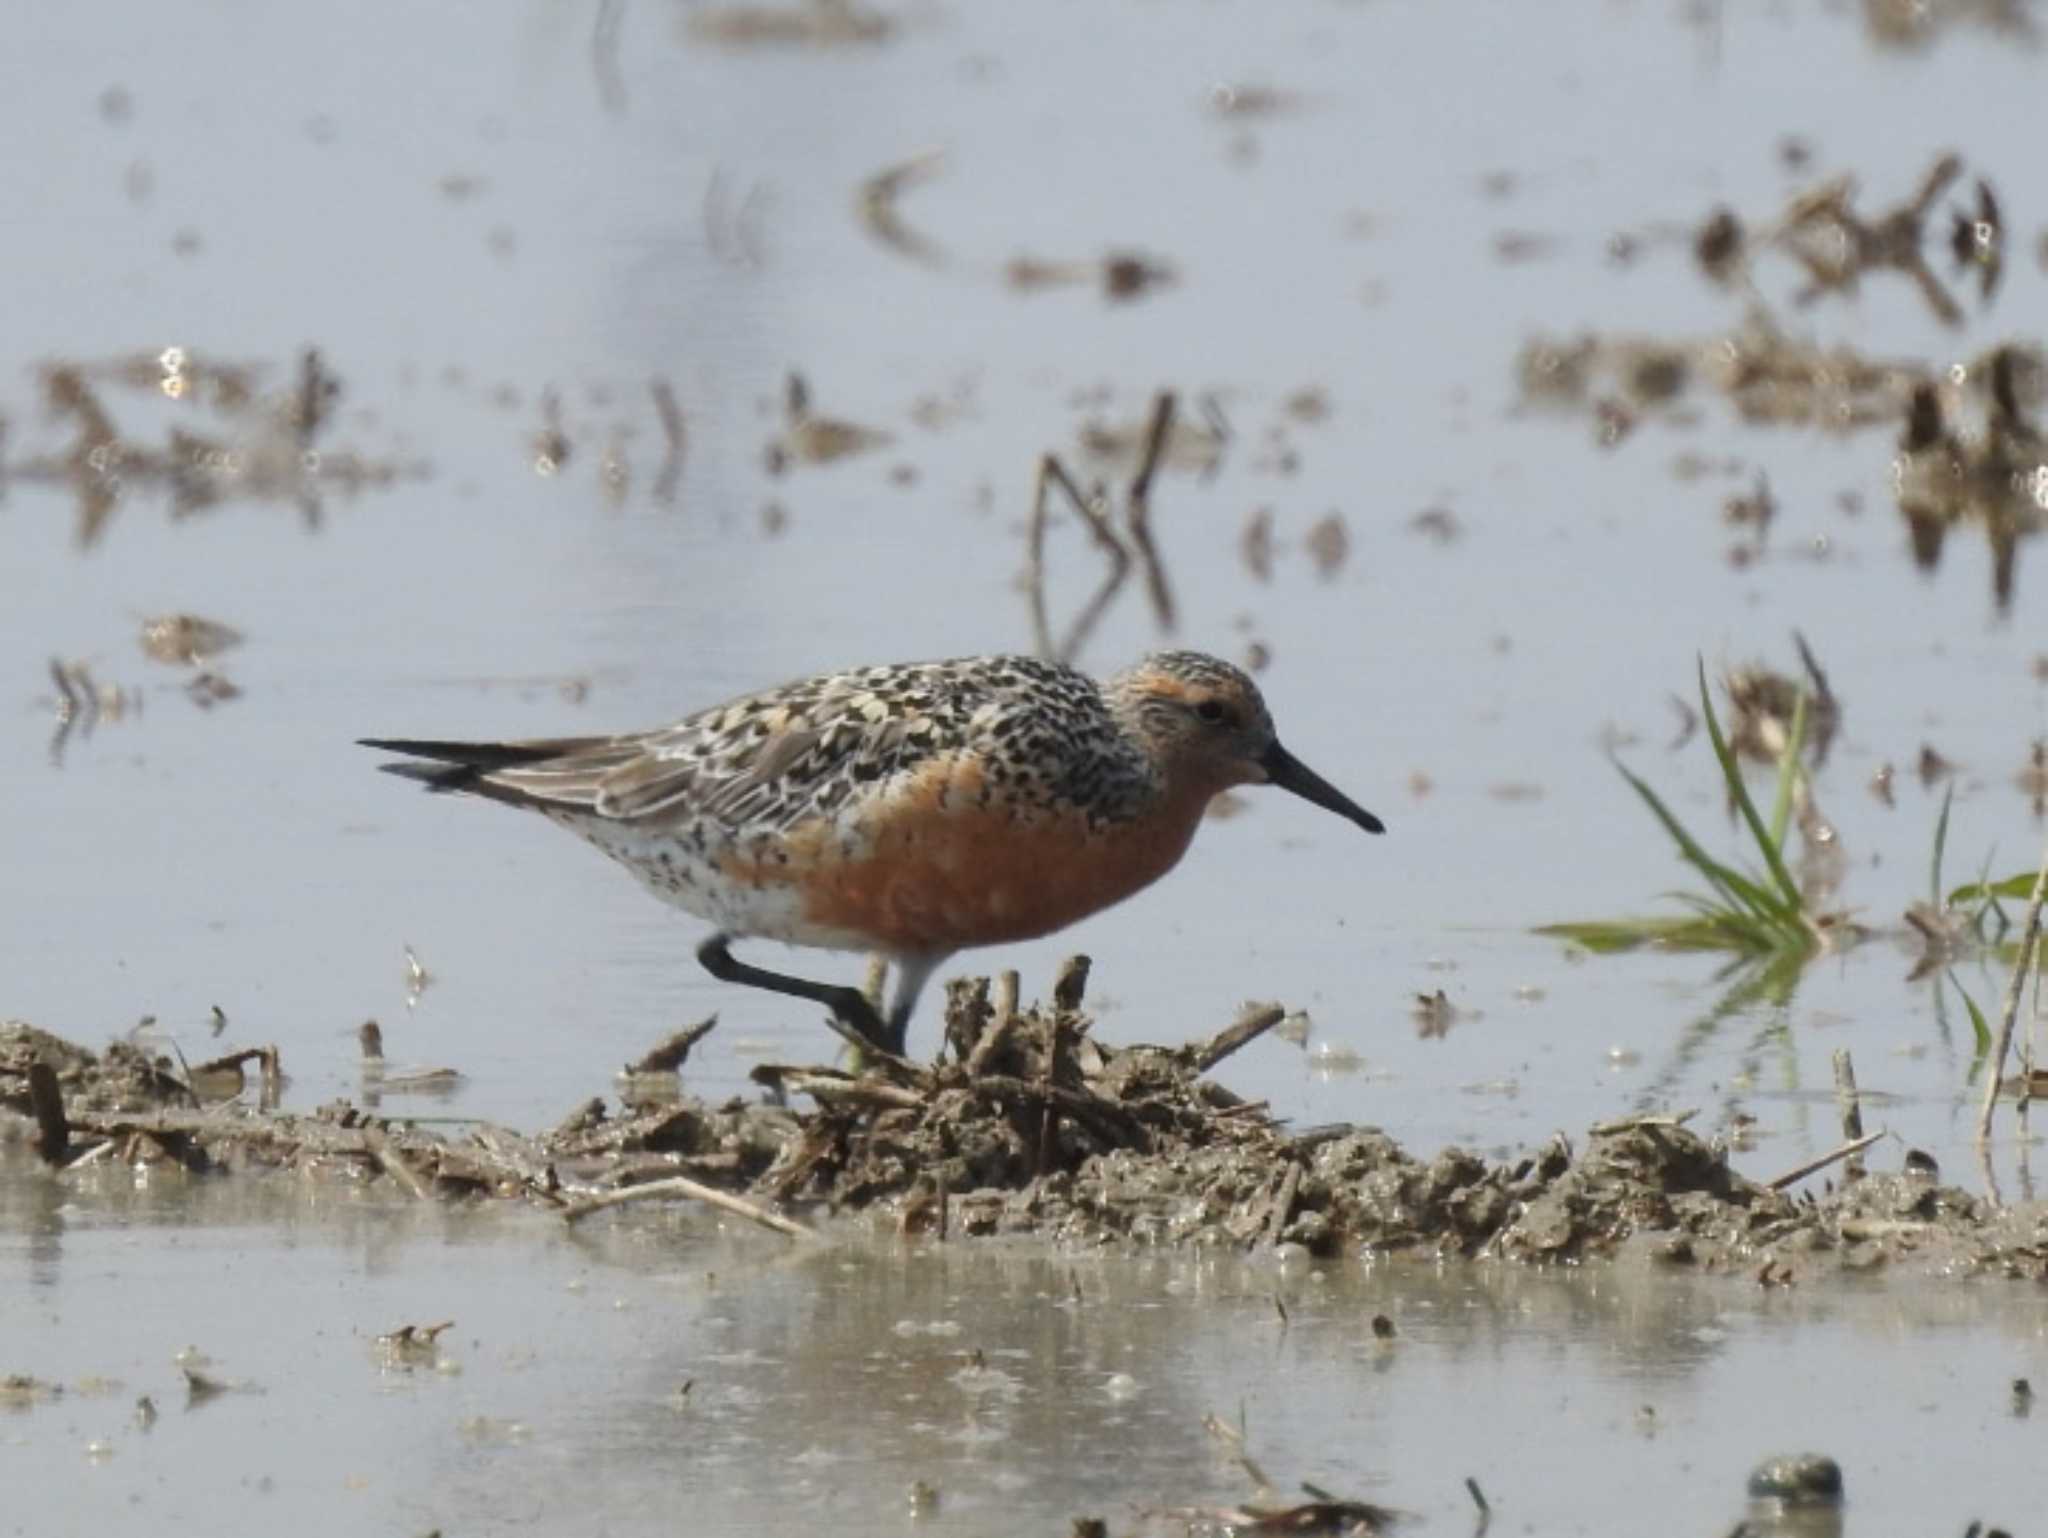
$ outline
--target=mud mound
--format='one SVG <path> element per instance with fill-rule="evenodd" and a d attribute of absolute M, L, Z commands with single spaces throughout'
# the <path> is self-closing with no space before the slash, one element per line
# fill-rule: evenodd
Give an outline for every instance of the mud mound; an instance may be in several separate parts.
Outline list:
<path fill-rule="evenodd" d="M 621 1109 L 593 1099 L 551 1130 L 531 1136 L 481 1122 L 452 1137 L 340 1102 L 301 1114 L 201 1096 L 209 1064 L 188 1072 L 121 1042 L 98 1056 L 28 1026 L 0 1025 L 0 1103 L 34 1118 L 37 1147 L 60 1170 L 104 1162 L 176 1164 L 197 1173 L 263 1168 L 391 1182 L 415 1198 L 526 1198 L 579 1217 L 602 1206 L 669 1194 L 690 1195 L 796 1236 L 835 1213 L 942 1237 L 1020 1234 L 1065 1243 L 1230 1247 L 1294 1245 L 1320 1257 L 1371 1249 L 1562 1264 L 1606 1256 L 1636 1242 L 1665 1264 L 1750 1271 L 1767 1284 L 1909 1260 L 1940 1269 L 2048 1277 L 2048 1208 L 1998 1208 L 1923 1173 L 1873 1174 L 1799 1197 L 1747 1179 L 1679 1117 L 1640 1116 L 1595 1127 L 1579 1148 L 1560 1134 L 1531 1156 L 1501 1164 L 1455 1148 L 1422 1162 L 1370 1127 L 1289 1128 L 1208 1077 L 1212 1068 L 1282 1019 L 1278 1006 L 1255 1006 L 1217 1036 L 1186 1045 L 1113 1047 L 1095 1040 L 1081 1004 L 1086 964 L 1074 965 L 1045 1006 L 1018 1008 L 1013 977 L 956 982 L 948 991 L 945 1050 L 932 1066 L 878 1053 L 857 1069 L 764 1065 L 754 1072 L 767 1098 L 710 1106 L 681 1095 L 673 1071 L 655 1096 L 644 1074 Z M 275 1053 L 245 1052 L 266 1065 L 265 1087 L 276 1090 Z"/>

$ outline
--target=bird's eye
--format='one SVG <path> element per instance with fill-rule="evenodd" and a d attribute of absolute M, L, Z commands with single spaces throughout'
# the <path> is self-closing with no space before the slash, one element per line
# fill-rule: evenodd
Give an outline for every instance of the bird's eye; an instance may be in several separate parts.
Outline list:
<path fill-rule="evenodd" d="M 1220 701 L 1212 698 L 1200 702 L 1196 707 L 1196 713 L 1199 719 L 1207 723 L 1222 723 L 1228 718 L 1227 707 Z"/>

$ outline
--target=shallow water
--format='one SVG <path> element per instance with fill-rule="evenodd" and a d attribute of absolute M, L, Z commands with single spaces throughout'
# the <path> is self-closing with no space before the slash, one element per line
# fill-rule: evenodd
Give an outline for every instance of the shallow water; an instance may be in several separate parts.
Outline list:
<path fill-rule="evenodd" d="M 695 1531 L 1063 1532 L 1073 1516 L 1103 1516 L 1115 1532 L 1176 1529 L 1142 1512 L 1296 1502 L 1301 1481 L 1464 1529 L 1476 1515 L 1463 1480 L 1475 1478 L 1507 1532 L 1640 1532 L 1646 1511 L 1685 1512 L 1674 1531 L 1724 1531 L 1744 1512 L 1744 1476 L 1762 1457 L 1814 1447 L 1842 1464 L 1850 1532 L 1959 1532 L 1971 1517 L 2023 1519 L 2038 1425 L 2012 1409 L 2011 1379 L 2048 1370 L 2036 1308 L 2023 1320 L 2004 1285 L 1886 1284 L 1779 1291 L 1622 1265 L 1552 1275 L 1488 1266 L 1294 1267 L 1229 1259 L 1022 1255 L 999 1245 L 904 1247 L 855 1241 L 802 1253 L 683 1214 L 567 1229 L 552 1217 L 397 1207 L 277 1182 L 215 1182 L 131 1191 L 118 1171 L 71 1191 L 14 1167 L 0 1181 L 9 1230 L 0 1279 L 34 1330 L 11 1339 L 9 1367 L 66 1387 L 62 1396 L 0 1414 L 17 1530 L 160 1531 L 197 1524 L 306 1531 L 670 1531 L 685 1510 Z M 375 1337 L 452 1318 L 433 1361 L 391 1365 Z M 224 1392 L 190 1403 L 177 1355 L 195 1346 Z M 1244 1428 L 1244 1449 L 1274 1488 L 1264 1495 L 1204 1419 Z M 913 1483 L 937 1490 L 936 1509 L 914 1518 Z M 142 1394 L 160 1413 L 146 1430 L 132 1413 Z"/>
<path fill-rule="evenodd" d="M 0 759 L 16 883 L 0 931 L 17 1014 L 89 1039 L 153 1016 L 188 1048 L 215 1003 L 239 1040 L 277 1040 L 307 1095 L 350 1090 L 351 1028 L 381 1016 L 395 1055 L 462 1066 L 469 1110 L 527 1122 L 559 1112 L 667 1027 L 718 1009 L 705 1083 L 737 1086 L 736 1043 L 783 1055 L 821 1042 L 801 1012 L 712 985 L 688 957 L 698 932 L 574 843 L 488 808 L 406 799 L 349 741 L 361 733 L 520 735 L 631 727 L 821 666 L 1029 645 L 1017 574 L 1034 455 L 1073 443 L 1081 390 L 1133 421 L 1156 385 L 1215 395 L 1236 436 L 1221 475 L 1164 479 L 1155 511 L 1190 641 L 1229 653 L 1266 641 L 1272 704 L 1294 748 L 1390 821 L 1382 841 L 1270 796 L 1208 830 L 1173 881 L 1061 938 L 988 956 L 1041 980 L 1068 949 L 1095 953 L 1106 1033 L 1172 1039 L 1212 1028 L 1243 996 L 1284 998 L 1368 1071 L 1322 1079 L 1276 1042 L 1233 1065 L 1238 1084 L 1310 1119 L 1370 1118 L 1419 1143 L 1523 1141 L 1646 1096 L 1713 1104 L 1769 1036 L 1773 1089 L 1824 1087 L 1828 1051 L 1847 1044 L 1909 1139 L 1952 1154 L 1966 1050 L 1885 946 L 1814 969 L 1784 1018 L 1726 1022 L 1675 1075 L 1668 1044 L 1715 999 L 1712 959 L 1655 957 L 1582 966 L 1527 925 L 1646 909 L 1681 873 L 1602 756 L 1609 738 L 1706 827 L 1718 824 L 1704 751 L 1665 752 L 1695 659 L 1790 661 L 1792 627 L 1814 639 L 1848 711 L 1821 793 L 1850 858 L 1846 900 L 1883 925 L 1923 892 L 1936 800 L 1909 773 L 1923 739 L 1961 764 L 1951 869 L 2021 868 L 2040 831 L 2010 779 L 2042 724 L 2037 583 L 2000 619 L 1966 534 L 1933 580 L 1915 573 L 1887 498 L 1883 439 L 1735 429 L 1712 403 L 1694 431 L 1651 425 L 1604 453 L 1586 423 L 1518 412 L 1512 362 L 1526 334 L 1591 328 L 1701 335 L 1738 318 L 1673 245 L 1619 270 L 1602 260 L 1608 235 L 1697 218 L 1716 198 L 1764 212 L 1790 187 L 1775 146 L 1796 133 L 1888 203 L 1952 142 L 2016 212 L 2009 289 L 1991 318 L 1947 337 L 1895 276 L 1794 320 L 1886 356 L 1976 352 L 2039 290 L 2020 221 L 2041 172 L 2005 147 L 1999 112 L 2033 62 L 1963 29 L 1925 58 L 1872 52 L 1848 19 L 1808 11 L 1701 33 L 1664 16 L 1589 10 L 1568 28 L 1504 7 L 1479 51 L 1420 7 L 1336 8 L 1281 30 L 1224 9 L 1163 33 L 1146 12 L 1064 20 L 914 15 L 881 47 L 734 51 L 694 41 L 681 11 L 624 7 L 613 111 L 582 18 L 548 7 L 365 21 L 201 7 L 133 13 L 119 46 L 54 14 L 1 71 L 21 123 L 64 123 L 45 157 L 0 169 L 0 197 L 37 212 L 13 250 L 11 452 L 52 452 L 71 436 L 38 410 L 30 365 L 161 350 L 268 361 L 280 387 L 311 340 L 346 389 L 326 444 L 424 475 L 327 503 L 316 535 L 286 500 L 167 521 L 165 499 L 138 488 L 84 554 L 53 488 L 13 487 L 2 589 L 17 642 L 17 722 Z M 202 713 L 131 649 L 138 618 L 175 607 L 229 622 L 250 638 L 221 664 L 246 697 Z M 1075 291 L 1012 295 L 991 270 L 1016 252 L 1086 257 L 1114 244 L 1153 250 L 1182 270 L 1178 286 L 1127 306 Z M 762 463 L 786 369 L 805 370 L 820 408 L 897 434 L 883 452 L 772 478 Z M 933 145 L 949 159 L 901 208 L 958 257 L 937 273 L 882 248 L 850 213 L 859 179 Z M 83 659 L 146 702 L 49 762 L 41 656 Z M 1720 484 L 1672 477 L 1685 451 L 1766 470 L 1783 510 L 1761 563 L 1731 571 Z M 674 504 L 653 500 L 662 439 L 647 380 L 671 382 L 689 435 Z M 108 407 L 135 438 L 218 423 L 107 386 Z M 1085 658 L 1109 667 L 1159 639 L 1131 593 Z M 1212 91 L 1234 81 L 1281 86 L 1295 105 L 1269 118 L 1219 119 Z M 1268 585 L 1237 559 L 1241 521 L 1270 504 L 1283 547 Z M 1299 470 L 1261 469 L 1288 394 L 1326 393 L 1328 420 L 1285 427 Z M 1320 579 L 1298 543 L 1333 508 L 1349 522 L 1350 560 Z M 1071 527 L 1056 534 L 1055 609 L 1075 610 L 1092 576 Z M 1442 986 L 1464 1013 L 1444 1039 L 1417 1039 L 1409 1000 Z M 549 390 L 573 451 L 557 475 L 533 468 Z M 1792 1158 L 1829 1134 L 1765 1103 L 1752 1106 Z M 1502 265 L 1493 238 L 1523 228 L 1556 238 L 1549 260 Z M 1465 533 L 1444 547 L 1407 527 L 1424 506 L 1448 507 Z M 1884 106 L 1907 81 L 1944 112 L 1921 130 Z M 1151 68 L 1091 91 L 1105 60 L 1142 41 Z M 411 943 L 436 981 L 408 1015 L 401 947 Z M 1896 810 L 1862 789 L 1880 760 L 1901 766 Z M 965 416 L 927 431 L 912 405 L 960 396 Z M 612 451 L 628 469 L 616 508 L 599 467 Z M 1825 105 L 1799 58 L 1829 58 Z M 742 206 L 759 265 L 732 249 Z M 403 61 L 368 39 L 413 37 Z"/>
<path fill-rule="evenodd" d="M 2037 314 L 2043 169 L 2014 130 L 2041 55 L 1964 23 L 1917 52 L 1877 47 L 1857 9 L 1329 6 L 915 8 L 876 46 L 727 48 L 705 41 L 701 7 L 39 8 L 0 59 L 0 110 L 33 153 L 0 160 L 0 205 L 13 210 L 0 414 L 15 472 L 0 509 L 12 727 L 0 735 L 0 1010 L 90 1043 L 151 1018 L 195 1061 L 220 1045 L 275 1042 L 301 1105 L 357 1092 L 352 1030 L 375 1016 L 394 1059 L 456 1064 L 468 1082 L 448 1108 L 523 1125 L 552 1121 L 660 1035 L 715 1009 L 722 1025 L 691 1062 L 693 1088 L 738 1093 L 756 1058 L 817 1055 L 830 1045 L 813 1020 L 709 982 L 689 957 L 700 931 L 538 820 L 432 801 L 375 775 L 358 735 L 540 735 L 644 726 L 783 677 L 864 660 L 1021 649 L 1031 644 L 1019 585 L 1032 471 L 1081 421 L 1140 419 L 1152 390 L 1212 397 L 1233 432 L 1220 474 L 1167 473 L 1153 497 L 1185 641 L 1231 655 L 1271 647 L 1263 681 L 1290 746 L 1391 825 L 1371 841 L 1293 801 L 1249 796 L 1159 889 L 1058 938 L 978 958 L 1043 986 L 1059 956 L 1095 955 L 1100 1031 L 1111 1040 L 1181 1040 L 1274 996 L 1311 1012 L 1320 1043 L 1357 1055 L 1344 1072 L 1273 1038 L 1225 1076 L 1302 1122 L 1358 1120 L 1427 1153 L 1449 1142 L 1513 1148 L 1645 1103 L 1756 1117 L 1747 1172 L 1767 1176 L 1836 1141 L 1825 1092 L 1836 1047 L 1885 1099 L 1865 1114 L 1967 1169 L 1969 1029 L 1959 1003 L 1907 982 L 1910 950 L 1882 941 L 1812 967 L 1791 1003 L 1712 1016 L 1726 984 L 1711 957 L 1586 959 L 1527 932 L 1545 921 L 1641 911 L 1684 877 L 1604 755 L 1613 741 L 1701 827 L 1720 830 L 1719 792 L 1697 741 L 1681 753 L 1667 696 L 1690 691 L 1693 667 L 1765 658 L 1792 668 L 1791 629 L 1814 642 L 1847 707 L 1820 793 L 1850 866 L 1843 899 L 1882 926 L 1922 893 L 1939 795 L 1910 768 L 1924 741 L 1962 765 L 1950 834 L 1950 879 L 2030 864 L 2042 827 L 2012 777 L 2044 729 L 2042 588 L 2022 547 L 2017 598 L 1990 601 L 1989 555 L 1967 530 L 1936 574 L 1911 561 L 1888 495 L 1889 435 L 1740 428 L 1711 400 L 1696 427 L 1648 422 L 1612 451 L 1585 420 L 1519 410 L 1514 361 L 1525 338 L 1583 330 L 1703 337 L 1740 317 L 1696 275 L 1682 242 L 1649 240 L 1641 260 L 1610 263 L 1615 233 L 1696 222 L 1717 200 L 1759 219 L 1798 184 L 1858 173 L 1866 206 L 1905 198 L 1930 161 L 1953 146 L 1996 185 L 2012 226 L 2006 288 L 1989 314 L 1945 332 L 1893 274 L 1868 278 L 1853 302 L 1784 306 L 1785 270 L 1768 274 L 1782 316 L 1815 337 L 1887 356 L 1961 360 Z M 308 343 L 342 380 L 329 474 L 349 450 L 399 473 L 355 496 L 326 484 L 316 531 L 288 495 L 172 519 L 162 491 L 137 484 L 79 550 L 73 497 L 18 472 L 75 430 L 49 418 L 33 370 L 164 349 L 265 364 L 286 388 Z M 968 1467 L 1007 1479 L 1014 1458 L 1048 1521 L 1095 1501 L 1186 1499 L 1196 1420 L 1292 1368 L 1252 1412 L 1261 1447 L 1338 1459 L 1341 1372 L 1306 1349 L 1317 1326 L 1173 1332 L 1200 1389 L 1106 1407 L 1071 1444 L 1040 1421 Z M 1829 1442 L 1856 1372 L 1908 1371 L 1911 1335 L 1863 1319 L 1919 1305 L 1854 1299 L 1712 1305 L 1732 1312 L 1698 1424 L 1740 1409 L 1756 1445 L 1702 1455 L 1677 1436 L 1596 1476 L 1719 1519 L 1750 1455 L 1790 1439 Z M 167 1245 L 161 1229 L 66 1238 L 50 1306 L 83 1326 L 144 1278 L 201 1323 L 237 1244 L 263 1255 L 261 1287 L 336 1287 L 335 1258 L 355 1253 L 325 1213 Z M 882 1297 L 899 1285 L 943 1313 L 949 1270 L 997 1261 L 863 1260 L 852 1275 L 771 1272 L 782 1329 L 825 1319 L 845 1360 L 891 1348 Z M 567 1240 L 536 1261 L 530 1308 L 473 1296 L 472 1269 L 512 1270 L 526 1236 L 493 1226 L 487 1245 L 363 1219 L 361 1245 L 400 1250 L 389 1306 L 439 1287 L 532 1324 L 580 1262 Z M 494 1451 L 397 1436 L 382 1418 L 322 1426 L 424 1528 L 428 1484 L 487 1503 L 502 1493 Z M 134 648 L 143 615 L 186 609 L 236 626 L 248 642 L 220 660 L 243 696 L 202 711 Z M 1136 248 L 1173 264 L 1176 284 L 1128 305 L 1085 288 L 1019 295 L 1000 266 Z M 818 409 L 895 435 L 887 448 L 774 476 L 784 373 L 805 373 Z M 930 150 L 946 161 L 900 211 L 950 256 L 941 268 L 906 259 L 860 228 L 861 179 Z M 140 710 L 52 748 L 46 657 L 144 695 Z M 1391 1502 L 1451 1515 L 1467 1460 L 1387 1455 L 1298 1471 L 1388 1481 Z M 819 1465 L 814 1496 L 900 1519 L 909 1468 L 870 1451 Z M 2000 1366 L 2017 1325 L 1973 1290 L 1943 1363 L 1975 1357 L 1994 1423 Z M 649 1427 L 580 1421 L 557 1454 L 631 1488 Z M 1766 472 L 1781 509 L 1762 559 L 1733 568 L 1722 501 Z M 191 404 L 96 386 L 125 434 L 235 430 Z M 1159 642 L 1134 591 L 1083 655 L 1106 669 Z M 799 1364 L 753 1414 L 763 1492 L 806 1378 Z M 1059 614 L 1083 602 L 1093 569 L 1071 525 L 1056 530 L 1052 595 Z M 659 497 L 663 433 L 647 387 L 673 386 L 688 446 L 673 498 Z M 1610 1361 L 1573 1390 L 1595 1434 L 1629 1424 Z M 1611 1320 L 1557 1342 L 1553 1314 L 1499 1350 L 1599 1357 Z M 1530 1401 L 1472 1366 L 1465 1398 L 1429 1402 L 1471 1426 L 1483 1394 L 1514 1415 Z M 1281 546 L 1270 582 L 1240 562 L 1250 512 L 1271 507 Z M 1348 560 L 1323 577 L 1301 547 L 1309 527 L 1342 513 Z M 1586 1284 L 1489 1277 L 1429 1285 L 1575 1298 Z M 1062 1447 L 1113 1445 L 1115 1485 L 1084 1483 Z M 1412 1018 L 1413 995 L 1446 989 L 1459 1021 L 1441 1037 Z M 1216 110 L 1218 87 L 1274 86 L 1285 110 Z M 1754 1406 L 1812 1413 L 1816 1436 L 1765 1435 Z M 628 1266 L 616 1281 L 672 1325 L 658 1279 Z M 1127 1479 L 1160 1425 L 1184 1462 Z M 941 1477 L 950 1501 L 1024 1499 L 1019 1489 Z M 572 451 L 538 472 L 548 396 Z M 1042 1360 L 1033 1393 L 1063 1404 L 1072 1363 Z M 1559 1520 L 1592 1522 L 1583 1481 L 1562 1480 Z M 1410 526 L 1445 507 L 1463 531 L 1440 545 Z M 1553 242 L 1539 260 L 1504 262 L 1510 232 Z M 1879 763 L 1896 764 L 1897 806 L 1865 789 Z M 1961 980 L 1988 1009 L 2002 987 L 1974 964 Z M 1315 388 L 1327 419 L 1301 422 L 1287 400 Z M 1742 472 L 1686 481 L 1689 452 Z M 1827 1314 L 1779 1340 L 1777 1308 Z M 433 976 L 407 1005 L 405 947 Z M 133 1340 L 127 1360 L 161 1363 L 162 1342 Z M 839 1431 L 815 1420 L 803 1444 L 833 1448 Z"/>

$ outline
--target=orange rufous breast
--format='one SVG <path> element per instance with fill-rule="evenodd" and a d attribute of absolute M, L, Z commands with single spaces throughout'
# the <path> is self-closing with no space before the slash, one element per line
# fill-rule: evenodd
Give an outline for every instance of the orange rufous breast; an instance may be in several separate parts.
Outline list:
<path fill-rule="evenodd" d="M 930 954 L 1044 936 L 1131 895 L 1167 872 L 1186 851 L 1207 802 L 1207 791 L 1164 796 L 1139 816 L 1090 829 L 1085 814 L 1076 810 L 1021 809 L 996 796 L 981 806 L 982 767 L 965 757 L 935 762 L 853 814 L 857 831 L 851 847 L 824 821 L 792 828 L 769 857 L 726 861 L 726 874 L 751 885 L 792 885 L 801 889 L 805 920 L 822 928 L 860 935 L 883 951 Z"/>

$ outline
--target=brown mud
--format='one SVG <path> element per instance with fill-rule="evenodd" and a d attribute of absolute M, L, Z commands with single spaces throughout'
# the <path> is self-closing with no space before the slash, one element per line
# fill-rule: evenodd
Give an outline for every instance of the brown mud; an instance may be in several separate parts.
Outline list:
<path fill-rule="evenodd" d="M 1095 1039 L 1081 1001 L 1086 961 L 1076 959 L 1046 1005 L 1016 1007 L 1014 974 L 950 985 L 942 1057 L 930 1066 L 882 1055 L 858 1068 L 764 1065 L 754 1072 L 765 1099 L 709 1105 L 682 1093 L 676 1073 L 624 1075 L 621 1103 L 592 1099 L 551 1130 L 528 1135 L 483 1122 L 426 1126 L 339 1100 L 306 1113 L 274 1108 L 281 1079 L 273 1052 L 246 1051 L 193 1069 L 120 1040 L 96 1054 L 18 1021 L 0 1025 L 0 1100 L 60 1178 L 104 1161 L 209 1177 L 268 1171 L 390 1188 L 417 1200 L 523 1199 L 579 1218 L 600 1207 L 663 1194 L 691 1195 L 799 1238 L 836 1218 L 942 1238 L 1006 1236 L 1071 1244 L 1249 1249 L 1286 1245 L 1323 1258 L 1362 1251 L 1573 1264 L 1641 1245 L 1659 1262 L 1782 1285 L 1904 1265 L 1917 1272 L 2048 1278 L 2048 1204 L 1996 1205 L 1941 1182 L 1924 1155 L 1907 1155 L 1902 1173 L 1860 1173 L 1854 1161 L 1826 1168 L 1822 1191 L 1792 1191 L 1830 1160 L 1761 1184 L 1731 1167 L 1728 1147 L 1688 1130 L 1685 1115 L 1625 1117 L 1503 1163 L 1455 1147 L 1423 1160 L 1369 1126 L 1291 1127 L 1215 1082 L 1209 1071 L 1284 1018 L 1279 1006 L 1253 1006 L 1217 1035 L 1180 1046 L 1111 1046 Z M 235 1078 L 242 1061 L 263 1066 L 248 1094 Z"/>

